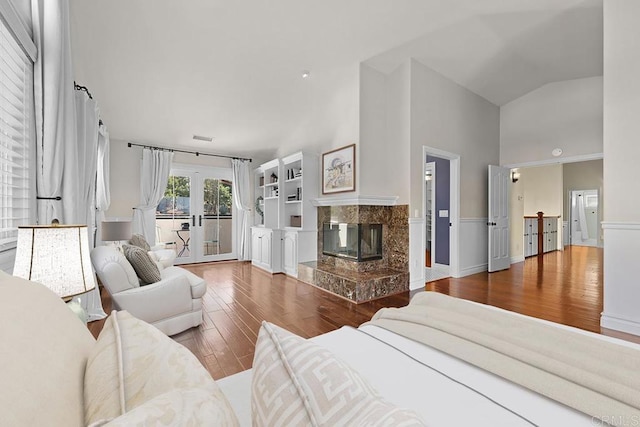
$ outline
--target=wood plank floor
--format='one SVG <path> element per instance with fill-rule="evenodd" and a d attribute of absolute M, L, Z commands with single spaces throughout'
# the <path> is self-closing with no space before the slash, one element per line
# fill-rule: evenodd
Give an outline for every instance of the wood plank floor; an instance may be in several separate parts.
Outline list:
<path fill-rule="evenodd" d="M 405 306 L 412 295 L 408 292 L 368 303 L 357 305 L 281 274 L 272 276 L 244 262 L 218 262 L 184 267 L 207 280 L 208 288 L 203 300 L 204 322 L 200 327 L 191 329 L 173 337 L 192 351 L 209 371 L 215 380 L 251 367 L 257 335 L 262 319 L 275 323 L 305 337 L 311 337 L 348 325 L 356 327 L 368 320 L 379 308 Z M 458 279 L 450 278 L 427 284 L 426 289 L 436 291 L 599 333 L 599 319 L 602 308 L 602 249 L 575 246 L 565 250 L 527 259 L 524 263 L 514 264 L 510 270 L 494 273 L 482 273 Z M 94 322 L 88 325 L 95 336 L 99 333 L 103 322 Z M 634 341 L 639 338 L 611 331 L 601 332 Z M 108 295 L 103 291 L 103 304 L 108 313 L 111 304 Z"/>

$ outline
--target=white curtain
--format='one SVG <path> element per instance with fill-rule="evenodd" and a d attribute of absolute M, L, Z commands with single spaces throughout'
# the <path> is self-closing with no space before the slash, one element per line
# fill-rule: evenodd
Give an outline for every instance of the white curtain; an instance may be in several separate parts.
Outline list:
<path fill-rule="evenodd" d="M 76 122 L 77 132 L 77 153 L 78 157 L 77 206 L 78 215 L 76 222 L 87 225 L 90 249 L 94 247 L 97 160 L 98 154 L 99 119 L 99 112 L 96 101 L 91 99 L 85 91 L 75 91 Z M 103 311 L 99 288 L 97 287 L 79 297 L 80 303 L 87 312 L 88 321 L 98 320 L 106 317 L 106 313 Z"/>
<path fill-rule="evenodd" d="M 37 209 L 39 224 L 50 224 L 52 219 L 57 218 L 62 223 L 77 223 L 78 209 L 78 157 L 77 153 L 74 96 L 70 43 L 69 5 L 67 0 L 32 0 L 32 10 L 34 41 L 38 50 L 38 56 L 34 66 L 34 78 L 36 133 L 36 157 L 37 167 L 36 184 L 38 197 L 51 198 L 62 197 L 60 201 L 43 199 L 39 199 Z"/>
<path fill-rule="evenodd" d="M 135 208 L 133 216 L 132 227 L 133 233 L 142 234 L 151 246 L 155 245 L 155 218 L 156 208 L 163 196 L 167 185 L 167 184 L 174 152 L 170 152 L 145 148 L 143 151 L 141 174 L 141 198 L 140 205 Z"/>
<path fill-rule="evenodd" d="M 90 226 L 93 222 L 90 209 L 95 181 L 95 169 L 97 145 L 97 111 L 95 103 L 80 101 L 77 110 L 71 63 L 69 10 L 68 0 L 32 0 L 32 10 L 34 41 L 38 49 L 38 56 L 34 66 L 34 78 L 36 133 L 36 183 L 38 199 L 37 214 L 39 224 L 50 224 L 54 218 L 64 224 L 81 223 Z M 88 314 L 88 321 L 97 320 L 105 317 L 98 288 L 79 297 L 81 302 Z"/>
<path fill-rule="evenodd" d="M 96 198 L 96 242 L 102 242 L 101 224 L 105 217 L 105 212 L 109 209 L 110 203 L 110 174 L 109 170 L 110 166 L 110 143 L 108 131 L 104 125 L 99 125 L 97 156 Z"/>
<path fill-rule="evenodd" d="M 89 233 L 89 247 L 94 248 L 95 224 L 95 203 L 99 123 L 99 113 L 96 101 L 91 99 L 85 91 L 75 91 L 77 136 L 78 170 L 78 210 L 79 214 L 78 223 L 87 225 Z"/>
<path fill-rule="evenodd" d="M 250 183 L 249 160 L 232 159 L 232 169 L 233 173 L 232 186 L 234 203 L 237 209 L 237 217 L 238 231 L 237 236 L 238 260 L 247 260 L 251 259 L 250 246 L 250 240 L 249 219 L 251 210 L 250 197 Z"/>

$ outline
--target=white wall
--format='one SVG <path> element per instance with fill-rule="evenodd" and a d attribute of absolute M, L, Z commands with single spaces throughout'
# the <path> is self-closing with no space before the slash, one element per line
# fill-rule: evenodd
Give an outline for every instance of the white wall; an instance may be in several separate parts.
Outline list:
<path fill-rule="evenodd" d="M 488 165 L 499 163 L 499 108 L 491 103 L 416 61 L 410 60 L 410 115 L 409 119 L 410 145 L 410 213 L 423 221 L 423 145 L 460 155 L 460 230 L 452 229 L 452 246 L 459 242 L 459 264 L 455 265 L 455 257 L 451 259 L 452 274 L 458 276 L 475 273 L 486 269 L 487 254 L 486 227 L 488 188 Z M 413 250 L 415 244 L 411 243 L 410 266 L 424 265 L 424 248 L 419 252 Z M 423 237 L 411 231 L 411 240 L 416 242 Z M 411 284 L 417 281 L 412 273 Z"/>
<path fill-rule="evenodd" d="M 500 165 L 512 165 L 553 159 L 551 152 L 555 148 L 560 148 L 564 151 L 562 157 L 571 157 L 598 154 L 603 152 L 602 132 L 603 106 L 602 77 L 590 77 L 547 84 L 505 105 L 500 108 Z"/>
<path fill-rule="evenodd" d="M 389 163 L 389 181 L 394 183 L 393 191 L 398 198 L 398 204 L 410 204 L 410 188 L 408 184 L 410 180 L 410 139 L 410 106 L 411 102 L 410 69 L 411 62 L 407 60 L 387 76 L 387 147 L 385 157 Z"/>
<path fill-rule="evenodd" d="M 461 158 L 461 191 L 460 218 L 485 218 L 487 214 L 488 182 L 488 165 L 499 163 L 499 108 L 493 104 L 416 61 L 411 62 L 411 119 L 410 130 L 411 149 L 410 170 L 411 176 L 410 213 L 418 209 L 422 218 L 422 190 L 423 170 L 422 147 L 427 146 L 458 154 Z"/>
<path fill-rule="evenodd" d="M 409 63 L 407 62 L 389 74 L 384 74 L 366 65 L 361 64 L 360 121 L 360 141 L 358 175 L 359 183 L 357 191 L 360 195 L 391 196 L 398 197 L 397 204 L 409 204 L 409 170 L 406 166 L 409 160 Z"/>
<path fill-rule="evenodd" d="M 389 178 L 386 173 L 384 152 L 387 146 L 387 124 L 386 119 L 387 111 L 386 88 L 386 79 L 385 75 L 361 63 L 360 68 L 360 116 L 359 120 L 360 136 L 356 166 L 356 193 L 364 195 L 393 195 L 387 190 Z"/>
<path fill-rule="evenodd" d="M 341 79 L 334 84 L 336 89 L 328 103 L 317 103 L 312 96 L 308 95 L 306 121 L 292 121 L 290 134 L 282 140 L 281 145 L 269 160 L 286 156 L 302 150 L 317 155 L 335 148 L 359 142 L 360 90 L 360 69 L 356 62 L 346 70 L 338 70 L 335 75 L 323 75 L 319 70 L 314 72 L 312 79 Z M 274 108 L 278 108 L 278 100 L 274 100 Z"/>
<path fill-rule="evenodd" d="M 637 140 L 640 133 L 640 93 L 638 85 L 640 73 L 640 29 L 636 19 L 640 14 L 640 3 L 636 0 L 604 1 L 604 150 L 604 237 L 604 308 L 600 326 L 640 335 L 640 287 L 637 283 L 640 272 L 638 257 L 640 250 L 640 199 L 633 191 L 637 185 L 638 160 L 640 156 L 640 145 Z"/>
<path fill-rule="evenodd" d="M 522 177 L 515 183 L 511 182 L 509 207 L 510 207 L 509 217 L 510 223 L 510 255 L 512 263 L 519 262 L 524 260 L 524 250 L 523 246 L 524 236 L 524 205 L 525 195 L 524 190 L 525 188 Z"/>
<path fill-rule="evenodd" d="M 524 216 L 536 216 L 538 211 L 542 211 L 545 216 L 563 216 L 563 166 L 559 164 L 545 166 L 524 168 L 520 169 L 520 179 L 522 182 L 524 198 Z"/>

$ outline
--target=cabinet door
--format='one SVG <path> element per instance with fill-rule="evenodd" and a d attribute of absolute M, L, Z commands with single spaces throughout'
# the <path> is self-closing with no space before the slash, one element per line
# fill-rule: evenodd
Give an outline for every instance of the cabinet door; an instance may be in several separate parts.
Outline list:
<path fill-rule="evenodd" d="M 298 236 L 297 232 L 287 232 L 284 234 L 283 245 L 284 257 L 283 261 L 285 273 L 292 276 L 297 277 L 297 236 Z"/>
<path fill-rule="evenodd" d="M 532 255 L 532 226 L 530 218 L 525 218 L 524 221 L 524 248 L 523 246 L 524 257 L 528 257 Z"/>
<path fill-rule="evenodd" d="M 262 264 L 270 270 L 272 270 L 271 259 L 272 246 L 271 248 L 272 240 L 272 232 L 266 232 L 262 235 L 261 242 L 261 257 L 260 259 Z"/>
<path fill-rule="evenodd" d="M 252 230 L 252 263 L 255 264 L 260 262 L 262 249 L 261 242 L 261 232 L 256 230 Z"/>

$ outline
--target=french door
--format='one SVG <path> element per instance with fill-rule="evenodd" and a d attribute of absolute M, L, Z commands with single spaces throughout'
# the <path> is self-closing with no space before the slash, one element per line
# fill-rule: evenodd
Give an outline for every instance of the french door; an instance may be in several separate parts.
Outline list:
<path fill-rule="evenodd" d="M 156 217 L 156 240 L 167 247 L 174 248 L 177 252 L 176 264 L 181 264 L 232 259 L 236 258 L 235 243 L 235 211 L 232 194 L 231 170 L 219 168 L 200 168 L 184 166 L 172 168 L 164 197 L 158 206 Z"/>

